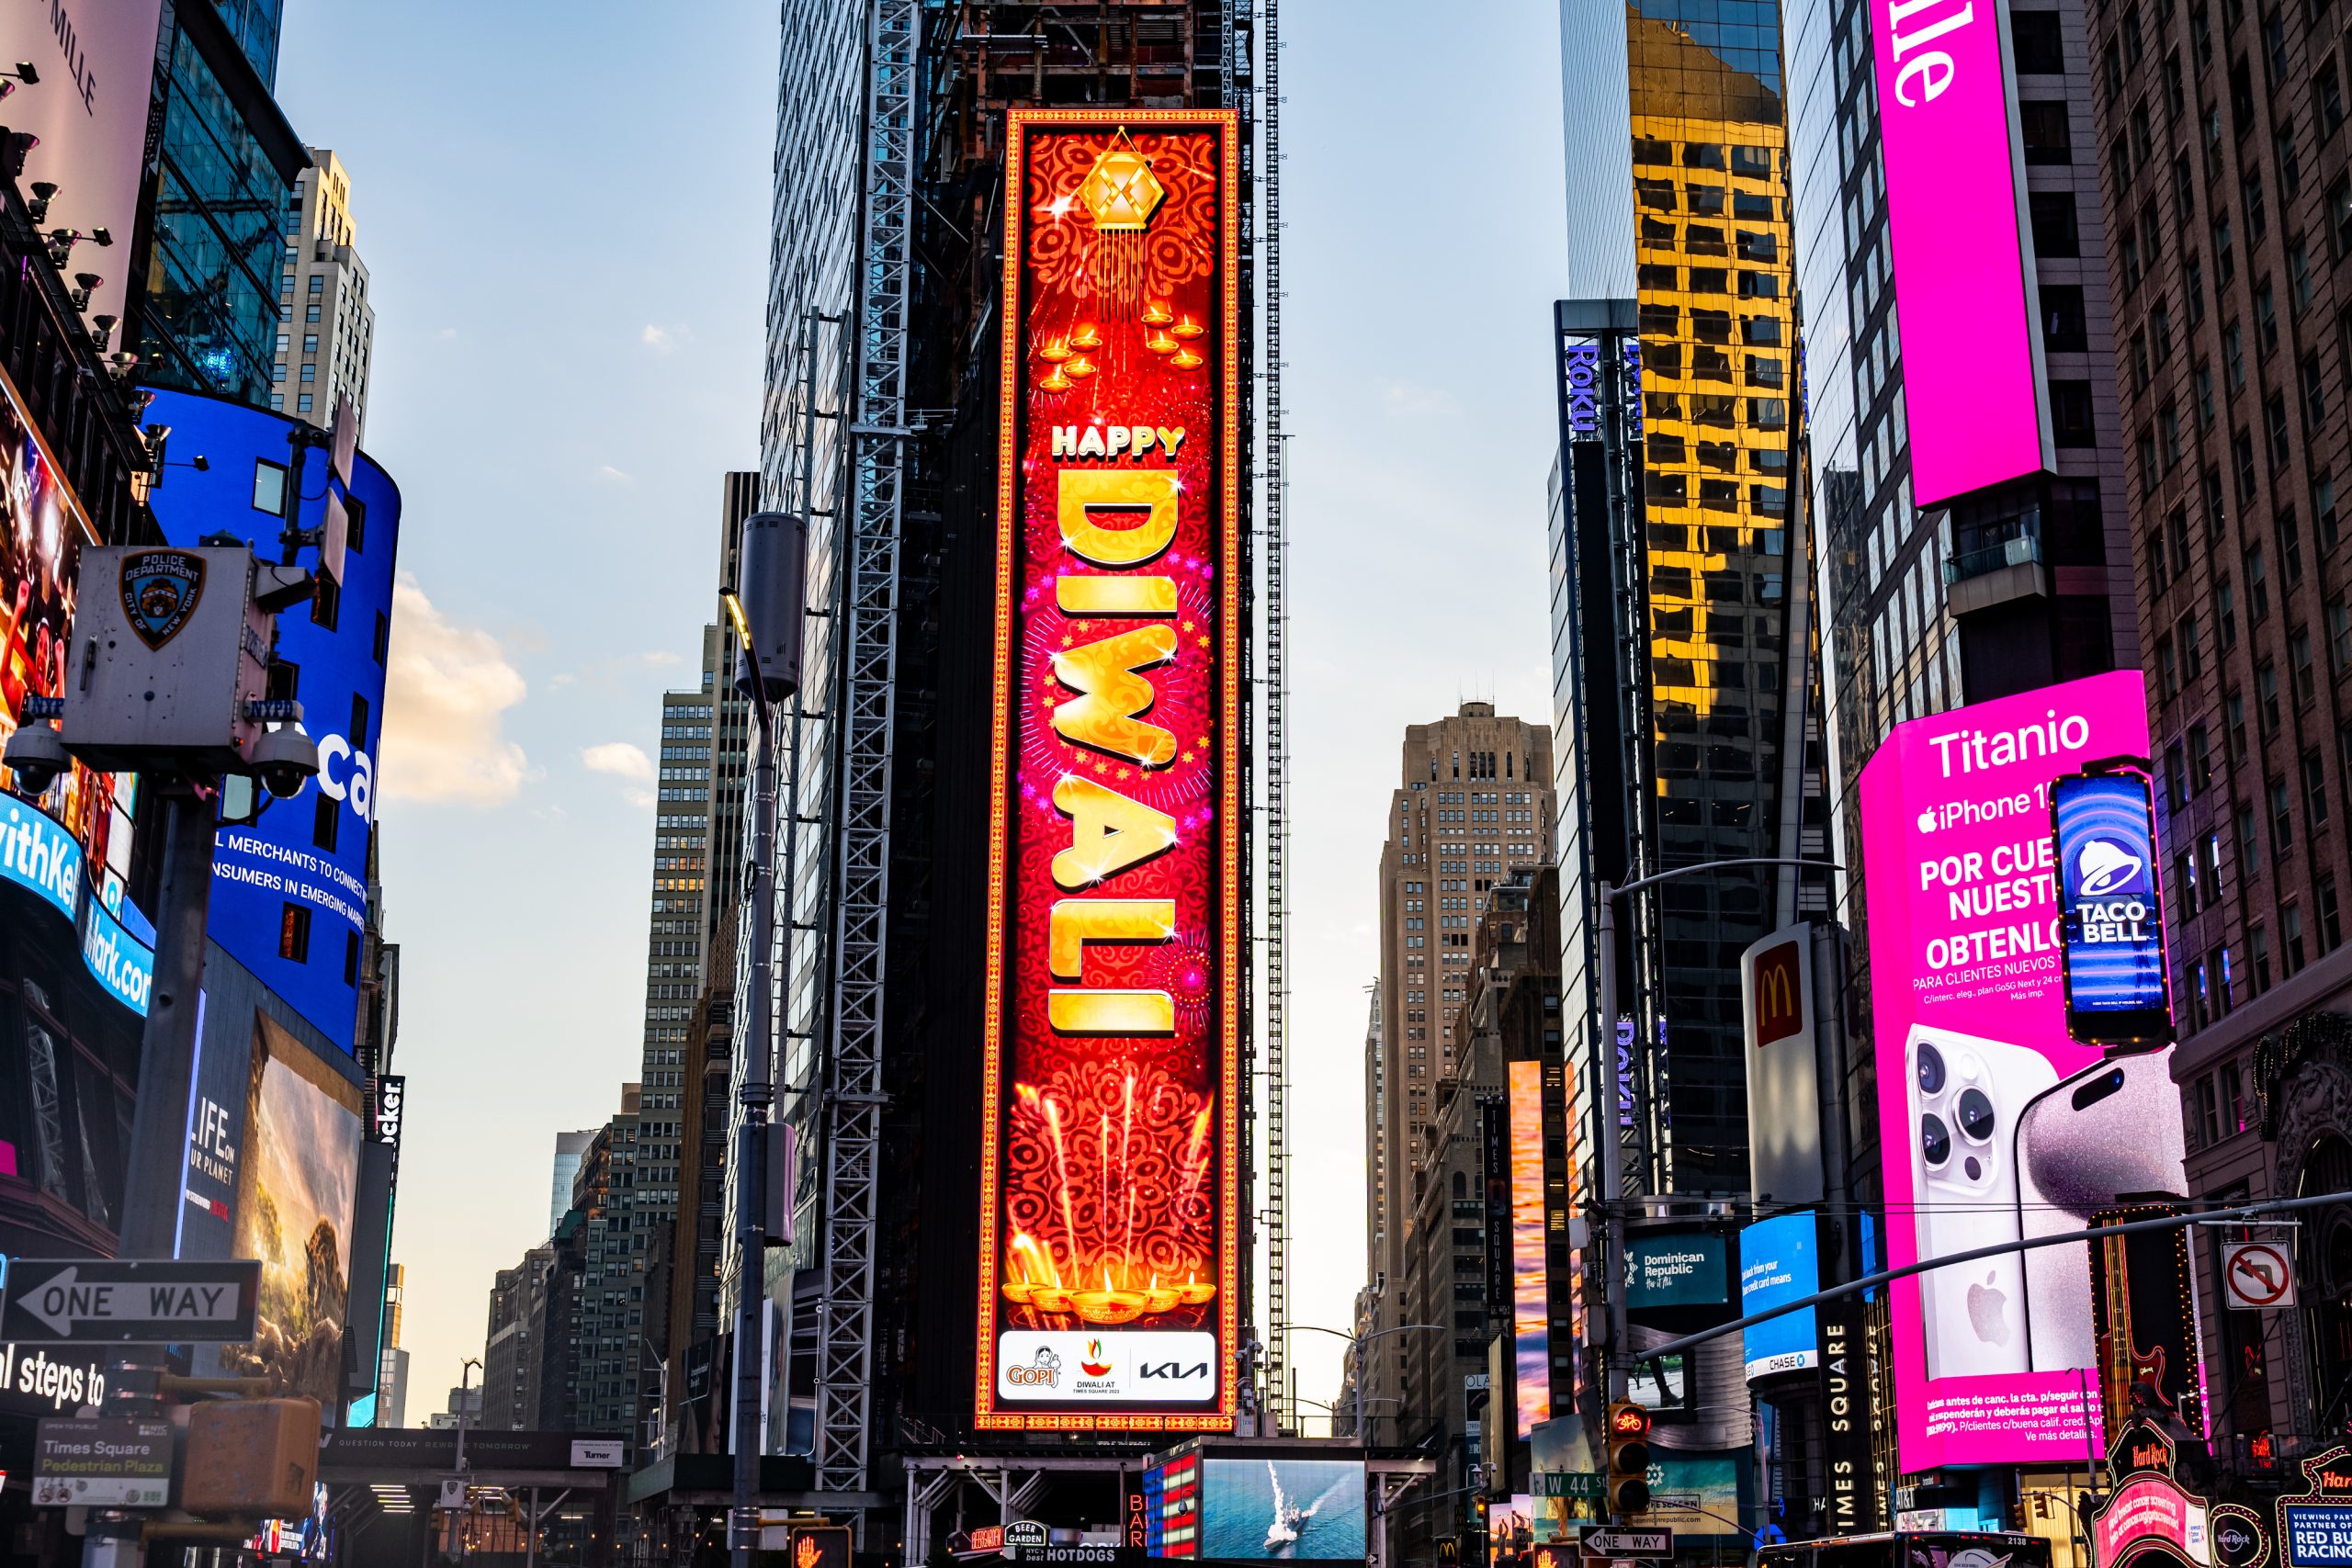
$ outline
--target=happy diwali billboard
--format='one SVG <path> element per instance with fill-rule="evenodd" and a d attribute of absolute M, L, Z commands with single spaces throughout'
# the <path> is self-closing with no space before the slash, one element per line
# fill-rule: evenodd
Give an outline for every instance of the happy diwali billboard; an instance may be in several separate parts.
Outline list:
<path fill-rule="evenodd" d="M 1238 454 L 1238 122 L 1227 111 L 1015 110 L 1009 114 L 990 877 L 976 1419 L 983 1428 L 1188 1430 L 1228 1429 L 1236 1411 L 1240 855 Z"/>

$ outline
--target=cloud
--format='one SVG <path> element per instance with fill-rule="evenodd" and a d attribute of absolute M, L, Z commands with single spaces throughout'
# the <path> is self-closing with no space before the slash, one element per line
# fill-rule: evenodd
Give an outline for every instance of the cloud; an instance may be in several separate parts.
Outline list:
<path fill-rule="evenodd" d="M 654 790 L 639 786 L 628 786 L 622 790 L 623 797 L 630 806 L 644 809 L 650 809 L 655 806 L 657 797 Z"/>
<path fill-rule="evenodd" d="M 589 746 L 581 752 L 582 762 L 591 771 L 639 781 L 653 779 L 655 772 L 653 761 L 642 749 L 632 743 L 617 741 Z"/>
<path fill-rule="evenodd" d="M 598 466 L 594 471 L 593 477 L 602 481 L 611 483 L 633 483 L 633 476 L 609 464 Z"/>
<path fill-rule="evenodd" d="M 641 656 L 646 666 L 657 668 L 673 667 L 684 663 L 682 656 L 673 650 L 650 650 Z"/>
<path fill-rule="evenodd" d="M 684 327 L 668 328 L 650 323 L 643 327 L 640 335 L 640 342 L 655 353 L 665 356 L 674 354 L 683 342 L 692 335 Z"/>
<path fill-rule="evenodd" d="M 526 695 L 526 684 L 495 636 L 452 621 L 434 606 L 410 576 L 403 574 L 395 586 L 379 778 L 386 800 L 484 807 L 512 801 L 531 773 L 523 750 L 502 734 L 503 714 Z"/>

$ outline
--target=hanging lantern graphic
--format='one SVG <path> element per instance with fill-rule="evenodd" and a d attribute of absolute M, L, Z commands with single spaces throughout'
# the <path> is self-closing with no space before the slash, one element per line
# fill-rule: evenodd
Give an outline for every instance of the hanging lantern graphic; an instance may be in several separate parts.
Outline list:
<path fill-rule="evenodd" d="M 1078 198 L 1091 214 L 1099 239 L 1091 258 L 1094 281 L 1102 297 L 1124 311 L 1131 310 L 1141 298 L 1144 268 L 1143 233 L 1166 195 L 1166 188 L 1153 173 L 1150 164 L 1121 130 L 1113 144 L 1100 154 L 1078 188 Z"/>

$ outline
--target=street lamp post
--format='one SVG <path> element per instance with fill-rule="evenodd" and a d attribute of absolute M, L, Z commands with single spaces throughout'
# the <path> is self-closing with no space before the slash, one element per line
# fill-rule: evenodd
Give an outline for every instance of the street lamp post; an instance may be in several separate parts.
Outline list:
<path fill-rule="evenodd" d="M 1361 1335 L 1349 1335 L 1319 1325 L 1295 1324 L 1284 1325 L 1285 1330 L 1304 1330 L 1322 1333 L 1344 1339 L 1351 1346 L 1359 1348 L 1374 1339 L 1393 1334 L 1418 1331 L 1451 1333 L 1444 1325 L 1416 1324 L 1396 1325 Z M 1354 1404 L 1358 1440 L 1369 1442 L 1363 1410 L 1365 1398 L 1363 1392 L 1363 1363 L 1359 1356 Z M 1404 1401 L 1397 1399 L 1393 1401 L 1402 1406 Z"/>
<path fill-rule="evenodd" d="M 1617 993 L 1615 900 L 1669 880 L 1699 873 L 1749 866 L 1785 866 L 1836 871 L 1841 868 L 1823 860 L 1783 857 L 1738 857 L 1676 867 L 1616 886 L 1605 879 L 1599 883 L 1595 922 L 1599 975 L 1597 987 L 1602 1039 L 1609 1038 L 1616 1026 Z M 1627 1398 L 1629 1381 L 1627 1306 L 1623 1283 L 1626 1240 L 1622 1205 L 1623 1175 L 1621 1152 L 1604 1146 L 1600 1152 L 1601 1198 L 1608 1223 L 1605 1228 L 1604 1264 L 1610 1294 L 1610 1352 L 1606 1358 L 1608 1397 L 1612 1403 Z M 1600 1041 L 1593 1043 L 1594 1073 L 1601 1080 L 1593 1086 L 1594 1111 L 1607 1127 Z"/>
<path fill-rule="evenodd" d="M 775 701 L 789 695 L 797 761 L 806 594 L 807 522 L 777 513 L 761 513 L 745 519 L 739 555 L 739 584 L 721 596 L 745 660 L 737 684 L 752 698 L 756 715 L 750 822 L 751 910 L 746 1037 L 740 1077 L 736 1193 L 737 1280 L 732 1487 L 729 1545 L 732 1568 L 750 1568 L 757 1540 L 763 1369 L 759 1350 L 767 1225 L 767 1133 L 774 1096 L 772 1057 L 775 1035 L 772 1004 L 778 729 Z"/>

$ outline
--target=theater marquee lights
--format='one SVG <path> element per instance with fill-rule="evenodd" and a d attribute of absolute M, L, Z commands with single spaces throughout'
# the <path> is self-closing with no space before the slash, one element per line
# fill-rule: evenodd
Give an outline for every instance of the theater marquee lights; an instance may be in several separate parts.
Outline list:
<path fill-rule="evenodd" d="M 984 1428 L 1229 1430 L 1236 1409 L 1241 840 L 1243 776 L 1238 755 L 1242 561 L 1238 530 L 1238 120 L 1228 111 L 1013 110 L 1009 114 L 985 1075 L 976 1418 Z"/>

